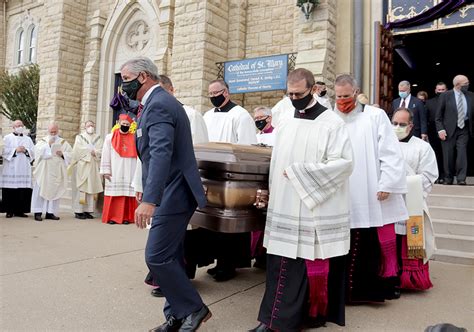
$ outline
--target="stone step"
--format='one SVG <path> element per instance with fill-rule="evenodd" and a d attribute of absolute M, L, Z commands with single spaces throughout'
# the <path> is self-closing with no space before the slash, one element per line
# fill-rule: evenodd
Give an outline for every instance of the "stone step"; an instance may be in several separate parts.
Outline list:
<path fill-rule="evenodd" d="M 464 236 L 474 236 L 474 224 L 470 222 L 453 220 L 432 219 L 433 226 L 434 228 L 434 232 L 437 234 L 459 235 Z"/>
<path fill-rule="evenodd" d="M 430 206 L 429 209 L 430 214 L 433 219 L 455 220 L 462 221 L 474 222 L 474 208 L 460 208 L 441 206 Z"/>
<path fill-rule="evenodd" d="M 435 194 L 430 194 L 427 200 L 428 206 L 442 206 L 456 208 L 469 208 L 474 209 L 474 196 L 453 195 Z"/>
<path fill-rule="evenodd" d="M 474 237 L 470 236 L 457 235 L 443 234 L 435 234 L 436 242 L 436 247 L 439 249 L 444 249 L 464 252 L 474 254 Z"/>
<path fill-rule="evenodd" d="M 465 186 L 449 185 L 436 185 L 438 184 L 434 185 L 432 189 L 431 194 L 451 195 L 468 196 L 474 196 L 474 186 L 469 185 Z"/>
<path fill-rule="evenodd" d="M 470 265 L 474 265 L 474 255 L 473 253 L 469 253 L 452 250 L 442 249 L 438 249 L 431 259 L 431 260 L 451 263 L 456 264 Z"/>

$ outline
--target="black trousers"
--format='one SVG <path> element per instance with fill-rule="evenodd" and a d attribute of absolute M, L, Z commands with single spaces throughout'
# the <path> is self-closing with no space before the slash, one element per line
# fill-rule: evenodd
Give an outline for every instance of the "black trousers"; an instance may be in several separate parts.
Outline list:
<path fill-rule="evenodd" d="M 10 188 L 2 188 L 2 198 L 3 204 L 2 202 L 4 212 L 16 214 L 29 213 L 31 206 L 32 188 L 20 188 L 16 189 Z"/>
<path fill-rule="evenodd" d="M 186 274 L 184 260 L 184 240 L 187 226 L 194 210 L 188 212 L 174 215 L 157 215 L 153 216 L 152 226 L 149 233 L 145 251 L 145 259 L 149 269 L 153 276 L 153 280 L 157 282 L 167 300 L 164 309 L 165 317 L 173 316 L 180 320 L 188 315 L 201 309 L 203 305 L 203 301 Z"/>
<path fill-rule="evenodd" d="M 437 131 L 435 122 L 429 122 L 428 125 L 428 134 L 429 142 L 431 146 L 435 153 L 436 157 L 439 175 L 438 179 L 445 179 L 444 166 L 443 153 L 442 148 L 441 141 L 439 138 L 438 131 Z"/>
<path fill-rule="evenodd" d="M 468 123 L 467 120 L 463 129 L 457 127 L 451 137 L 448 136 L 445 141 L 442 141 L 443 154 L 444 158 L 444 163 L 445 179 L 448 181 L 452 181 L 455 176 L 458 181 L 465 181 L 467 174 L 467 147 L 469 139 L 469 134 Z"/>

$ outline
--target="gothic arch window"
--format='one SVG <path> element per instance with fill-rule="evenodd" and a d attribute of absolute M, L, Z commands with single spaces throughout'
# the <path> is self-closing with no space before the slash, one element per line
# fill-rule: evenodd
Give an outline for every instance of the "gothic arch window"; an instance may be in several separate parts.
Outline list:
<path fill-rule="evenodd" d="M 34 24 L 30 27 L 28 44 L 29 48 L 28 61 L 30 63 L 35 63 L 36 61 L 36 57 L 37 37 L 37 28 Z"/>
<path fill-rule="evenodd" d="M 25 49 L 24 50 L 25 44 L 25 31 L 21 28 L 20 28 L 17 33 L 17 41 L 15 49 L 15 61 L 17 65 L 21 65 L 24 61 L 24 57 Z"/>

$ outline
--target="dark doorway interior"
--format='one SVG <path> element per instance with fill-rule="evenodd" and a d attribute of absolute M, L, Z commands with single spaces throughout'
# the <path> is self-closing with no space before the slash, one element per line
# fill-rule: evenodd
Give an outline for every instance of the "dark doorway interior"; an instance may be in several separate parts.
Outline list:
<path fill-rule="evenodd" d="M 474 83 L 474 47 L 472 47 L 472 42 L 474 34 L 474 26 L 468 27 L 454 28 L 429 32 L 425 32 L 394 36 L 394 96 L 398 95 L 397 83 L 403 80 L 408 80 L 412 85 L 412 94 L 416 95 L 417 92 L 421 90 L 428 92 L 430 98 L 434 96 L 434 89 L 437 82 L 442 81 L 448 85 L 448 89 L 452 89 L 452 79 L 458 74 L 464 74 Z M 471 83 L 470 91 L 473 91 L 474 84 Z"/>

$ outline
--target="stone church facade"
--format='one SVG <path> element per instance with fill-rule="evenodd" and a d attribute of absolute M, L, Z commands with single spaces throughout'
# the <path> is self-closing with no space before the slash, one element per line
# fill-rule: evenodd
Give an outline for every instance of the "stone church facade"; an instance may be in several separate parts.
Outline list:
<path fill-rule="evenodd" d="M 0 68 L 13 72 L 33 61 L 39 64 L 41 74 L 39 94 L 38 134 L 43 136 L 49 123 L 56 120 L 63 134 L 70 142 L 80 130 L 81 123 L 89 119 L 96 121 L 99 132 L 103 134 L 111 130 L 112 114 L 109 104 L 114 92 L 115 80 L 121 64 L 131 57 L 142 55 L 150 58 L 158 65 L 159 73 L 169 75 L 175 86 L 177 99 L 203 112 L 210 108 L 207 92 L 208 83 L 218 76 L 217 62 L 271 55 L 292 53 L 296 54 L 295 67 L 304 67 L 313 71 L 317 79 L 325 81 L 330 88 L 337 73 L 352 72 L 352 47 L 353 39 L 352 17 L 354 1 L 345 0 L 321 0 L 308 20 L 293 0 L 105 0 L 1 0 L 0 5 Z M 236 95 L 231 97 L 250 111 L 259 106 L 272 106 L 283 96 L 284 90 Z M 368 18 L 365 40 L 371 40 L 370 29 L 374 20 L 380 19 L 381 11 L 368 0 L 364 0 Z M 366 69 L 363 73 L 365 89 L 369 90 L 371 44 L 367 43 L 364 47 Z M 8 132 L 9 121 L 2 118 L 3 133 Z"/>

